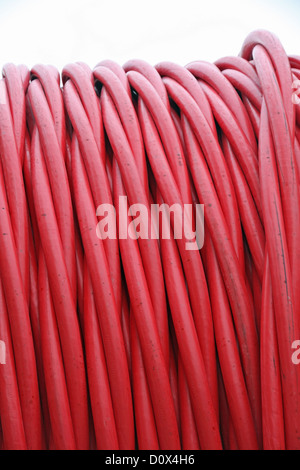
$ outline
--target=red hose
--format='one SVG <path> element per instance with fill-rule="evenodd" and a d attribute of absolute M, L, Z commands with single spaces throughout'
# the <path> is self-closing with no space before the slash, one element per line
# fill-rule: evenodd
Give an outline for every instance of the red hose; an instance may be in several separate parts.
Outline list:
<path fill-rule="evenodd" d="M 205 450 L 285 450 L 300 449 L 300 317 L 300 56 L 287 54 L 276 35 L 259 29 L 247 35 L 238 57 L 226 56 L 212 63 L 199 60 L 183 66 L 166 60 L 153 66 L 142 60 L 129 60 L 122 66 L 112 60 L 99 61 L 93 70 L 84 61 L 66 65 L 60 74 L 53 66 L 38 64 L 31 68 L 6 63 L 0 82 L 0 352 L 0 448 L 7 450 L 39 449 L 104 450 L 192 451 Z"/>

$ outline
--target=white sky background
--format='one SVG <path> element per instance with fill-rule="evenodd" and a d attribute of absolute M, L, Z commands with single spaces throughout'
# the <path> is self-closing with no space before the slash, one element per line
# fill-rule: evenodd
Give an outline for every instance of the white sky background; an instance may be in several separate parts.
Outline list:
<path fill-rule="evenodd" d="M 288 53 L 300 55 L 300 0 L 149 0 L 0 0 L 0 67 L 7 62 L 23 63 L 30 67 L 37 63 L 52 64 L 60 70 L 68 63 L 80 60 L 86 62 L 92 69 L 100 60 L 111 59 L 122 65 L 129 59 L 138 58 L 143 59 L 153 65 L 163 60 L 173 61 L 181 65 L 197 59 L 213 61 L 226 55 L 237 55 L 247 34 L 253 30 L 261 28 L 267 29 L 276 33 Z"/>

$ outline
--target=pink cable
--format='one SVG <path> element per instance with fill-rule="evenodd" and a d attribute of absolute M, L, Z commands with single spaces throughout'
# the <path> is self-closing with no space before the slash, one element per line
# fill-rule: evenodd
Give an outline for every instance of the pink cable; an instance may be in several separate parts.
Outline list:
<path fill-rule="evenodd" d="M 112 451 L 115 458 L 122 451 L 192 452 L 196 459 L 198 450 L 299 449 L 300 275 L 300 55 L 287 55 L 277 36 L 270 32 L 260 29 L 247 35 L 238 56 L 226 56 L 211 63 L 199 59 L 184 66 L 166 60 L 154 66 L 140 59 L 129 60 L 122 66 L 111 60 L 100 60 L 93 69 L 83 61 L 67 64 L 60 72 L 51 65 L 37 64 L 29 70 L 25 65 L 4 64 L 0 86 L 0 366 L 0 449 L 95 450 Z"/>

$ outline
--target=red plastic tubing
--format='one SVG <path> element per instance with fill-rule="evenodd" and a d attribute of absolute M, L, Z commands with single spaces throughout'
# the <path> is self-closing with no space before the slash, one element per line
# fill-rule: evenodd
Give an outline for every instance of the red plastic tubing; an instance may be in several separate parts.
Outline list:
<path fill-rule="evenodd" d="M 165 61 L 153 66 L 142 60 L 130 60 L 122 66 L 110 60 L 101 61 L 92 69 L 82 61 L 64 66 L 61 75 L 55 67 L 38 64 L 31 69 L 9 63 L 4 66 L 0 87 L 0 449 L 7 450 L 237 450 L 300 450 L 300 56 L 287 54 L 276 35 L 260 29 L 247 35 L 238 57 L 228 56 L 211 63 L 198 60 L 184 66 Z M 203 217 L 199 219 L 200 204 Z"/>

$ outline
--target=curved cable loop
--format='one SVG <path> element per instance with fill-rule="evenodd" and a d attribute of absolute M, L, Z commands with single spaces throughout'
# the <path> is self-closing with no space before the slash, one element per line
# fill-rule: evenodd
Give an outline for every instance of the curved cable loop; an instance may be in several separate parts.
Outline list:
<path fill-rule="evenodd" d="M 166 60 L 153 66 L 141 59 L 128 60 L 124 65 L 101 59 L 94 68 L 81 61 L 67 64 L 60 73 L 54 66 L 37 64 L 30 70 L 24 65 L 4 64 L 0 86 L 0 449 L 75 449 L 172 451 L 181 450 L 300 449 L 299 423 L 300 277 L 300 55 L 287 55 L 277 36 L 270 32 L 258 29 L 246 37 L 238 56 L 225 56 L 211 63 L 199 59 L 184 66 Z"/>

